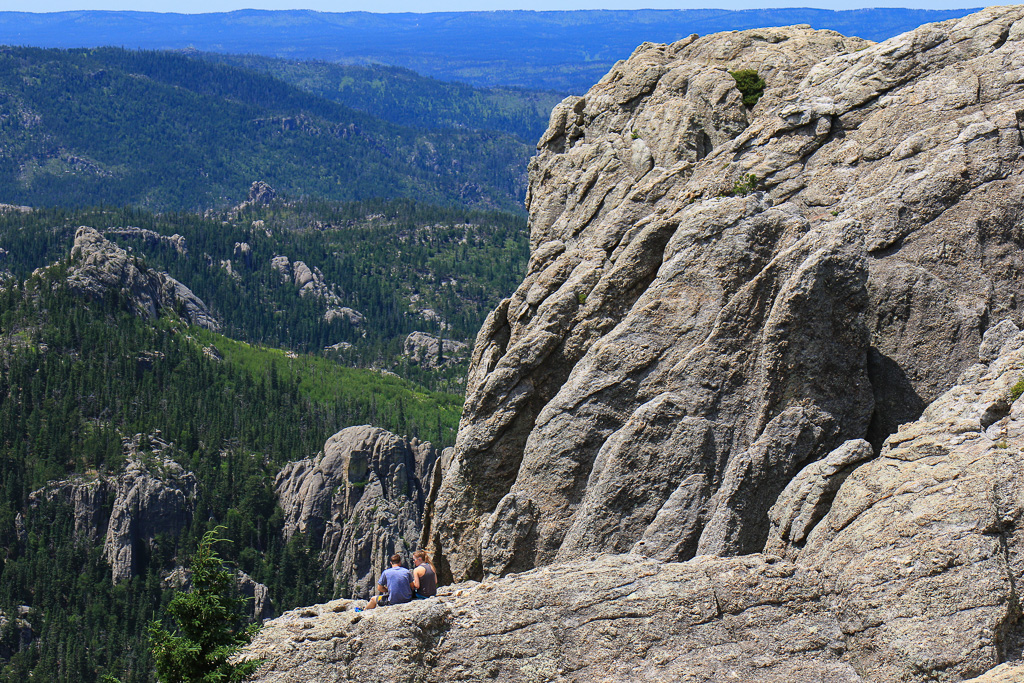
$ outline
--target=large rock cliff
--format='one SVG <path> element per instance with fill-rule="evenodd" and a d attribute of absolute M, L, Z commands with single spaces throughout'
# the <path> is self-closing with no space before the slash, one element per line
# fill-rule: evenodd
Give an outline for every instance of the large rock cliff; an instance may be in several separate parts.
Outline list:
<path fill-rule="evenodd" d="M 1024 8 L 993 8 L 956 21 L 929 25 L 877 45 L 803 27 L 726 33 L 664 45 L 644 44 L 582 97 L 567 99 L 556 108 L 530 168 L 531 259 L 522 286 L 490 314 L 476 340 L 455 452 L 426 529 L 442 575 L 457 581 L 499 576 L 604 553 L 634 552 L 667 561 L 758 552 L 768 543 L 803 542 L 812 523 L 828 512 L 840 479 L 873 454 L 899 425 L 914 419 L 974 361 L 982 335 L 996 320 L 1020 320 L 1023 149 L 1020 122 L 1024 112 Z M 729 70 L 756 69 L 768 84 L 760 101 L 748 109 Z M 768 514 L 786 491 L 808 499 Z"/>
<path fill-rule="evenodd" d="M 76 232 L 67 281 L 72 291 L 91 300 L 101 300 L 112 294 L 121 298 L 136 315 L 152 319 L 165 310 L 176 311 L 189 323 L 216 330 L 219 325 L 202 300 L 195 296 L 188 287 L 165 273 L 152 270 L 136 258 L 104 237 L 94 228 L 82 226 Z"/>
<path fill-rule="evenodd" d="M 388 566 L 388 558 L 396 552 L 406 553 L 416 547 L 420 535 L 422 518 L 433 467 L 439 455 L 431 444 L 403 438 L 369 425 L 345 428 L 331 437 L 316 458 L 288 463 L 277 476 L 275 487 L 285 518 L 283 531 L 286 539 L 297 533 L 311 534 L 321 549 L 325 565 L 333 571 L 335 583 L 342 594 L 368 597 L 381 571 Z"/>
<path fill-rule="evenodd" d="M 353 602 L 344 600 L 289 612 L 268 623 L 243 656 L 266 659 L 255 680 L 264 683 L 324 681 L 704 681 L 880 683 L 968 680 L 990 683 L 1024 680 L 1024 632 L 1018 588 L 1024 560 L 1024 335 L 1004 339 L 994 360 L 968 366 L 955 385 L 929 406 L 920 420 L 903 426 L 886 440 L 880 456 L 844 475 L 843 470 L 863 457 L 864 441 L 848 440 L 820 461 L 805 466 L 772 508 L 772 540 L 782 555 L 759 553 L 738 557 L 699 556 L 685 562 L 666 562 L 636 554 L 609 554 L 547 566 L 503 578 L 446 587 L 437 599 L 356 614 Z M 835 497 L 826 514 L 815 515 L 823 499 Z"/>
<path fill-rule="evenodd" d="M 55 481 L 30 495 L 30 503 L 37 505 L 44 500 L 61 502 L 70 506 L 74 521 L 75 535 L 93 541 L 103 540 L 103 555 L 111 566 L 112 580 L 115 584 L 131 578 L 137 571 L 140 551 L 147 547 L 151 548 L 161 534 L 172 539 L 188 526 L 195 510 L 198 488 L 196 477 L 169 457 L 172 446 L 157 435 L 136 435 L 122 439 L 126 460 L 123 470 L 115 474 L 93 473 L 61 481 Z"/>

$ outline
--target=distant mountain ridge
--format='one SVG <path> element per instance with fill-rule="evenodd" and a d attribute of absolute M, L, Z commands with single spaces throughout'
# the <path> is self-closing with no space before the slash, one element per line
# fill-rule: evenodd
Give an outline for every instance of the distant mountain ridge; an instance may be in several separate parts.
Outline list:
<path fill-rule="evenodd" d="M 840 11 L 800 8 L 731 11 L 716 9 L 674 10 L 615 10 L 458 12 L 377 14 L 366 12 L 327 13 L 304 10 L 269 11 L 253 10 L 192 15 L 127 11 L 79 11 L 52 13 L 0 12 L 0 44 L 52 47 L 93 47 L 109 45 L 150 49 L 193 49 L 226 53 L 255 53 L 268 56 L 353 63 L 380 63 L 406 67 L 428 76 L 486 86 L 500 85 L 581 93 L 606 73 L 614 62 L 630 54 L 637 45 L 646 41 L 671 43 L 695 32 L 702 35 L 722 31 L 800 24 L 880 41 L 927 23 L 963 16 L 976 10 L 927 10 L 886 8 Z"/>
<path fill-rule="evenodd" d="M 38 206 L 133 205 L 158 210 L 187 210 L 228 207 L 239 203 L 252 180 L 261 177 L 287 196 L 351 200 L 408 197 L 439 203 L 519 211 L 526 183 L 524 168 L 534 146 L 503 132 L 463 130 L 426 130 L 396 125 L 297 88 L 263 73 L 166 52 L 130 51 L 117 48 L 65 50 L 0 47 L 0 201 Z"/>
<path fill-rule="evenodd" d="M 533 146 L 547 128 L 550 110 L 565 97 L 554 91 L 535 91 L 507 88 L 478 88 L 463 83 L 443 81 L 423 76 L 407 68 L 382 65 L 353 65 L 314 60 L 310 61 L 288 60 L 249 54 L 243 55 L 202 52 L 187 50 L 185 54 L 205 61 L 236 66 L 272 76 L 320 97 L 399 125 L 425 129 L 486 130 L 508 133 Z"/>

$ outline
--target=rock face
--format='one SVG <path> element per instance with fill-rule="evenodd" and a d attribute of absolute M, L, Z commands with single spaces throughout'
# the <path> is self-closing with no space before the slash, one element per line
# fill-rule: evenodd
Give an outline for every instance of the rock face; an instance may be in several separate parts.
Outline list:
<path fill-rule="evenodd" d="M 83 538 L 93 541 L 106 537 L 109 509 L 108 498 L 111 492 L 110 480 L 97 475 L 78 477 L 66 480 L 48 482 L 45 487 L 30 494 L 29 501 L 31 506 L 35 507 L 42 501 L 61 501 L 71 506 L 74 522 L 74 533 L 76 538 Z"/>
<path fill-rule="evenodd" d="M 737 557 L 699 556 L 685 562 L 666 562 L 633 554 L 606 555 L 550 565 L 483 583 L 468 582 L 443 589 L 437 599 L 357 614 L 348 600 L 297 610 L 268 623 L 244 656 L 267 659 L 255 680 L 275 683 L 336 680 L 375 681 L 567 681 L 620 680 L 882 683 L 976 680 L 980 682 L 1021 681 L 1024 631 L 1017 584 L 1024 568 L 1024 403 L 1024 333 L 1004 342 L 995 361 L 968 366 L 955 385 L 930 405 L 918 422 L 908 423 L 887 439 L 878 457 L 865 463 L 865 441 L 849 440 L 820 461 L 805 466 L 777 500 L 770 515 L 777 544 L 791 559 L 760 553 Z M 823 517 L 815 514 L 842 471 L 853 468 L 835 488 L 833 502 Z M 789 430 L 806 417 L 791 415 Z M 817 433 L 806 428 L 804 438 L 812 443 Z"/>
<path fill-rule="evenodd" d="M 114 584 L 128 579 L 136 573 L 137 553 L 146 545 L 153 546 L 159 533 L 175 538 L 190 522 L 194 511 L 198 489 L 196 477 L 168 457 L 172 446 L 155 435 L 145 437 L 136 435 L 122 440 L 127 461 L 123 470 L 117 475 L 93 474 L 51 483 L 30 495 L 30 504 L 37 505 L 42 501 L 58 500 L 72 506 L 75 535 L 94 541 L 104 539 L 104 556 L 111 566 Z"/>
<path fill-rule="evenodd" d="M 73 292 L 92 300 L 103 300 L 111 291 L 123 298 L 137 315 L 152 319 L 157 317 L 162 311 L 177 311 L 187 322 L 215 331 L 219 326 L 205 304 L 184 285 L 165 273 L 153 271 L 90 227 L 82 226 L 76 232 L 67 281 Z"/>
<path fill-rule="evenodd" d="M 475 343 L 456 448 L 429 522 L 431 546 L 443 577 L 459 581 L 492 577 L 608 552 L 638 551 L 669 561 L 706 553 L 725 556 L 761 551 L 769 541 L 799 544 L 814 520 L 827 513 L 833 493 L 864 447 L 837 454 L 842 444 L 864 438 L 877 450 L 898 425 L 914 419 L 974 361 L 983 332 L 1003 318 L 1021 324 L 1018 303 L 1024 295 L 1019 230 L 1024 194 L 1020 114 L 1024 107 L 1024 9 L 998 7 L 958 20 L 926 26 L 878 45 L 798 26 L 688 38 L 671 45 L 644 44 L 589 91 L 557 106 L 530 168 L 531 257 L 524 283 L 489 315 Z M 754 108 L 745 107 L 728 70 L 755 68 L 768 84 Z M 770 511 L 788 489 L 793 509 Z"/>
<path fill-rule="evenodd" d="M 403 345 L 403 355 L 411 361 L 430 369 L 442 366 L 452 361 L 460 360 L 465 358 L 467 345 L 458 341 L 444 338 L 418 331 L 414 331 L 407 336 Z"/>
<path fill-rule="evenodd" d="M 17 607 L 17 615 L 12 623 L 7 614 L 0 612 L 0 631 L 11 635 L 0 642 L 0 658 L 8 660 L 16 653 L 24 651 L 32 645 L 34 638 L 34 633 L 32 625 L 28 620 L 31 615 L 31 607 L 24 605 Z"/>
<path fill-rule="evenodd" d="M 300 296 L 311 296 L 321 299 L 325 299 L 330 303 L 338 303 L 338 298 L 331 293 L 322 273 L 317 267 L 311 268 L 302 261 L 291 262 L 287 256 L 276 256 L 271 259 L 271 267 L 282 275 L 282 279 L 286 282 L 292 282 L 298 289 Z"/>
<path fill-rule="evenodd" d="M 338 308 L 329 308 L 325 313 L 323 317 L 324 322 L 330 323 L 337 319 L 343 320 L 353 326 L 360 326 L 365 320 L 365 316 L 361 313 L 349 307 L 342 307 Z"/>
<path fill-rule="evenodd" d="M 176 233 L 170 236 L 160 234 L 152 230 L 131 226 L 123 227 L 109 227 L 104 230 L 102 234 L 141 239 L 151 244 L 166 244 L 173 248 L 180 256 L 187 256 L 188 252 L 186 237 Z"/>
<path fill-rule="evenodd" d="M 137 554 L 141 545 L 152 545 L 159 533 L 174 538 L 188 525 L 194 512 L 197 493 L 196 477 L 169 458 L 156 457 L 152 458 L 130 458 L 123 473 L 112 484 L 116 495 L 109 519 L 104 545 L 104 555 L 112 567 L 112 579 L 115 584 L 128 579 L 136 573 Z"/>
<path fill-rule="evenodd" d="M 344 594 L 367 597 L 390 556 L 396 552 L 407 554 L 417 546 L 430 475 L 438 454 L 431 444 L 402 438 L 380 429 L 367 426 L 345 428 L 330 438 L 317 458 L 288 463 L 278 475 L 275 484 L 280 506 L 285 514 L 284 534 L 287 539 L 298 532 L 313 535 L 321 547 L 325 564 L 333 569 L 336 584 Z"/>
<path fill-rule="evenodd" d="M 259 180 L 253 182 L 250 187 L 247 200 L 243 204 L 243 206 L 265 206 L 270 204 L 276 197 L 276 191 L 268 184 L 265 181 Z"/>

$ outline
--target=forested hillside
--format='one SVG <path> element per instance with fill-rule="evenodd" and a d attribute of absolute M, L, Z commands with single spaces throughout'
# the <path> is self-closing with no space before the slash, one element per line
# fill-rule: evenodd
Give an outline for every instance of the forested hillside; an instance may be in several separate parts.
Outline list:
<path fill-rule="evenodd" d="M 23 283 L 12 277 L 0 292 L 0 541 L 6 559 L 0 570 L 0 608 L 6 616 L 22 613 L 22 620 L 8 619 L 0 635 L 0 680 L 93 681 L 106 671 L 129 681 L 152 681 L 144 634 L 147 621 L 160 615 L 168 594 L 161 582 L 187 555 L 203 532 L 221 523 L 234 543 L 222 545 L 222 554 L 267 587 L 276 606 L 286 608 L 332 596 L 331 576 L 318 567 L 310 536 L 296 536 L 286 545 L 280 535 L 282 520 L 271 485 L 281 464 L 315 454 L 327 437 L 344 425 L 369 423 L 444 445 L 452 443 L 461 406 L 458 396 L 429 392 L 406 381 L 368 370 L 348 369 L 329 359 L 258 347 L 185 325 L 174 317 L 148 321 L 131 314 L 121 296 L 88 305 L 68 289 L 66 259 L 32 275 Z M 79 483 L 117 476 L 126 463 L 125 439 L 141 433 L 144 452 L 152 434 L 171 445 L 160 453 L 196 475 L 198 490 L 195 509 L 181 533 L 138 546 L 137 576 L 113 586 L 109 566 L 95 540 L 75 527 L 75 510 L 59 497 L 31 493 L 73 475 Z"/>
<path fill-rule="evenodd" d="M 111 48 L 67 51 L 3 47 L 0 58 L 0 201 L 38 206 L 133 205 L 162 210 L 222 208 L 240 203 L 250 182 L 261 177 L 287 196 L 344 199 L 413 197 L 441 204 L 502 208 L 520 212 L 525 190 L 525 165 L 533 147 L 509 134 L 491 131 L 422 129 L 400 126 L 304 91 L 266 74 L 169 53 L 137 52 Z"/>
<path fill-rule="evenodd" d="M 508 133 L 533 145 L 546 129 L 551 110 L 565 95 L 552 91 L 535 91 L 512 88 L 478 88 L 463 83 L 442 81 L 422 76 L 408 69 L 382 65 L 350 65 L 319 61 L 297 61 L 249 55 L 227 55 L 186 51 L 189 55 L 217 63 L 226 63 L 269 74 L 309 92 L 396 124 L 427 129 L 448 128 L 466 130 L 490 130 Z"/>
<path fill-rule="evenodd" d="M 189 286 L 222 322 L 222 332 L 240 340 L 307 353 L 321 353 L 348 366 L 388 370 L 431 387 L 461 392 L 468 352 L 425 364 L 405 351 L 407 335 L 417 331 L 462 344 L 471 344 L 487 310 L 513 290 L 524 269 L 528 247 L 525 220 L 510 214 L 435 207 L 403 200 L 338 203 L 311 200 L 293 204 L 278 200 L 205 217 L 190 213 L 157 214 L 131 209 L 5 211 L 0 219 L 0 268 L 16 281 L 69 253 L 76 228 L 86 224 L 106 233 L 108 238 Z M 309 271 L 310 282 L 300 287 L 302 263 Z"/>

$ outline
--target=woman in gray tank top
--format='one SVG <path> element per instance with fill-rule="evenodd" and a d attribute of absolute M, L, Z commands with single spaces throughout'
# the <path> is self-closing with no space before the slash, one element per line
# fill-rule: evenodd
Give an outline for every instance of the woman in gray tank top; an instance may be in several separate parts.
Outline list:
<path fill-rule="evenodd" d="M 413 558 L 415 565 L 413 572 L 413 578 L 412 585 L 414 589 L 414 599 L 424 599 L 436 596 L 437 588 L 437 583 L 436 574 L 428 556 L 426 552 L 422 550 L 418 550 L 413 553 Z"/>

